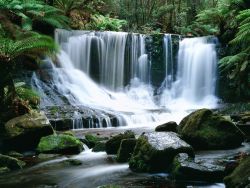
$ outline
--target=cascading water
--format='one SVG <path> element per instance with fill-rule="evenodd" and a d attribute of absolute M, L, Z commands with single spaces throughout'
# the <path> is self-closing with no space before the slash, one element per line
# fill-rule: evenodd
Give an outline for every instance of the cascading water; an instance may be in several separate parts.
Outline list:
<path fill-rule="evenodd" d="M 117 126 L 125 125 L 138 126 L 156 125 L 171 120 L 180 121 L 183 116 L 188 115 L 185 110 L 196 108 L 193 104 L 197 104 L 205 98 L 214 94 L 216 65 L 216 55 L 213 44 L 207 43 L 204 38 L 185 39 L 180 42 L 180 48 L 178 58 L 178 70 L 176 75 L 173 69 L 174 65 L 172 50 L 172 44 L 171 35 L 165 35 L 164 42 L 165 40 L 166 76 L 162 89 L 161 96 L 154 97 L 154 88 L 150 84 L 150 70 L 151 64 L 149 56 L 146 50 L 145 40 L 147 36 L 139 34 L 130 34 L 122 32 L 99 32 L 77 31 L 56 30 L 56 39 L 63 50 L 58 55 L 59 68 L 51 64 L 49 78 L 45 83 L 41 78 L 36 75 L 33 76 L 33 86 L 41 93 L 43 106 L 60 106 L 64 104 L 77 107 L 72 113 L 73 123 L 73 128 L 91 128 Z M 191 102 L 188 107 L 184 108 L 175 107 L 177 104 L 186 100 Z M 82 120 L 81 116 L 89 117 Z M 83 107 L 84 111 L 78 110 Z M 202 103 L 202 107 L 207 106 Z"/>
<path fill-rule="evenodd" d="M 179 42 L 178 61 L 177 65 L 178 69 L 176 77 L 176 80 L 172 79 L 169 79 L 169 77 L 174 78 L 173 68 L 168 66 L 169 64 L 169 58 L 166 58 L 166 62 L 167 71 L 166 78 L 170 83 L 171 87 L 167 87 L 164 91 L 162 96 L 161 103 L 165 106 L 169 106 L 169 104 L 178 108 L 181 106 L 185 109 L 205 107 L 215 108 L 217 102 L 217 98 L 215 97 L 216 77 L 217 62 L 216 55 L 215 44 L 210 41 L 208 37 L 202 37 L 198 38 L 188 38 L 184 39 Z M 171 45 L 169 49 L 172 49 Z M 171 75 L 168 75 L 170 71 Z"/>

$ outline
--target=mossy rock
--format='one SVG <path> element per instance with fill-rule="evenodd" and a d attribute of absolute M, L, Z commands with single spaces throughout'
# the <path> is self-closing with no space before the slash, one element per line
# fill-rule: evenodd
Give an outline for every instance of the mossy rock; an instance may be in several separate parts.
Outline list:
<path fill-rule="evenodd" d="M 250 187 L 250 156 L 248 156 L 240 162 L 239 166 L 232 172 L 232 174 L 224 178 L 224 181 L 227 188 L 243 188 Z"/>
<path fill-rule="evenodd" d="M 3 168 L 1 167 L 6 167 L 11 170 L 14 170 L 21 169 L 25 166 L 25 162 L 24 162 L 13 157 L 12 157 L 5 155 L 0 154 L 0 167 Z"/>
<path fill-rule="evenodd" d="M 10 120 L 5 124 L 5 128 L 6 132 L 4 136 L 4 145 L 8 147 L 9 148 L 6 149 L 19 151 L 32 150 L 36 148 L 41 138 L 42 137 L 53 134 L 55 132 L 54 131 L 47 118 L 43 113 L 31 112 L 33 113 L 23 115 Z"/>
<path fill-rule="evenodd" d="M 67 130 L 69 131 L 65 131 L 60 134 L 62 134 L 72 136 L 74 137 L 75 135 L 73 131 L 71 131 Z"/>
<path fill-rule="evenodd" d="M 0 175 L 3 174 L 7 173 L 11 171 L 8 167 L 0 167 Z"/>
<path fill-rule="evenodd" d="M 125 139 L 135 138 L 135 134 L 131 131 L 129 131 L 131 130 L 127 131 L 123 133 L 121 133 L 109 139 L 106 144 L 106 150 L 107 154 L 117 154 L 119 148 L 122 140 Z"/>
<path fill-rule="evenodd" d="M 177 126 L 178 126 L 176 122 L 172 121 L 171 121 L 169 122 L 168 122 L 164 124 L 157 126 L 155 129 L 156 132 L 177 132 Z"/>
<path fill-rule="evenodd" d="M 65 135 L 61 134 L 62 135 L 52 135 L 45 137 L 41 138 L 41 139 L 38 145 L 37 150 L 40 153 L 48 153 L 69 154 L 76 154 L 80 153 L 83 149 L 83 145 L 82 145 L 81 141 L 74 137 L 69 135 Z"/>
<path fill-rule="evenodd" d="M 223 149 L 234 148 L 240 146 L 244 139 L 241 133 L 232 122 L 226 119 L 220 115 L 212 112 L 211 110 L 205 109 L 200 109 L 192 113 L 184 118 L 180 123 L 178 127 L 178 132 L 184 140 L 190 144 L 196 149 Z"/>
<path fill-rule="evenodd" d="M 136 143 L 136 139 L 132 138 L 130 139 L 123 139 L 121 142 L 120 147 L 117 154 L 117 161 L 120 162 L 128 162 L 134 150 Z"/>
<path fill-rule="evenodd" d="M 93 148 L 92 151 L 95 152 L 105 152 L 106 150 L 106 141 L 99 141 L 101 142 L 97 142 Z"/>
<path fill-rule="evenodd" d="M 107 138 L 99 137 L 95 135 L 91 134 L 87 134 L 86 133 L 85 138 L 84 144 L 85 144 L 90 148 L 94 148 L 96 144 L 100 142 L 109 139 Z"/>
<path fill-rule="evenodd" d="M 129 166 L 131 170 L 138 172 L 166 172 L 171 165 L 175 156 L 180 153 L 187 153 L 190 157 L 194 157 L 194 153 L 192 147 L 188 144 L 179 138 L 176 133 L 170 132 L 155 132 L 151 133 L 146 133 L 140 136 L 137 142 L 133 153 L 129 162 Z"/>

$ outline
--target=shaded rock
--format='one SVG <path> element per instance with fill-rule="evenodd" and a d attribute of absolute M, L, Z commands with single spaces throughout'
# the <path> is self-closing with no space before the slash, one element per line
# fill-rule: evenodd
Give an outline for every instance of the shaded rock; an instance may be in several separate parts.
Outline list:
<path fill-rule="evenodd" d="M 66 165 L 74 166 L 78 166 L 82 165 L 82 161 L 75 159 L 69 159 L 62 162 Z"/>
<path fill-rule="evenodd" d="M 92 151 L 95 152 L 102 152 L 106 151 L 106 141 L 99 141 L 101 142 L 97 142 L 93 148 Z"/>
<path fill-rule="evenodd" d="M 15 158 L 22 158 L 23 156 L 24 155 L 15 151 L 11 151 L 7 153 L 7 155 Z"/>
<path fill-rule="evenodd" d="M 55 158 L 59 156 L 58 154 L 47 154 L 41 153 L 38 155 L 38 159 L 43 160 L 49 160 Z"/>
<path fill-rule="evenodd" d="M 127 162 L 130 158 L 134 150 L 136 143 L 136 139 L 132 138 L 130 139 L 123 139 L 121 142 L 120 147 L 117 154 L 117 161 L 120 162 Z"/>
<path fill-rule="evenodd" d="M 6 131 L 4 145 L 9 147 L 6 149 L 13 149 L 17 151 L 22 151 L 35 149 L 41 138 L 41 137 L 53 134 L 53 129 L 50 124 L 49 121 L 43 113 L 39 113 L 33 112 L 30 114 L 26 114 L 12 119 L 5 124 L 5 129 Z"/>
<path fill-rule="evenodd" d="M 73 124 L 72 119 L 68 118 L 63 118 L 65 119 L 51 119 L 49 120 L 53 128 L 58 131 L 64 131 L 69 130 L 73 128 Z"/>
<path fill-rule="evenodd" d="M 235 168 L 235 169 L 232 173 L 232 174 L 224 178 L 224 180 L 226 187 L 231 188 L 236 188 L 234 187 L 241 188 L 250 187 L 250 156 L 248 156 L 240 162 L 239 166 Z"/>
<path fill-rule="evenodd" d="M 194 112 L 187 116 L 183 119 L 178 127 L 178 132 L 184 140 L 190 144 L 196 149 L 223 149 L 232 148 L 240 146 L 244 139 L 242 134 L 232 122 L 227 120 L 218 114 L 214 113 L 210 110 L 206 109 L 201 109 Z"/>
<path fill-rule="evenodd" d="M 92 134 L 86 134 L 85 137 L 86 142 L 84 142 L 89 148 L 93 148 L 96 144 L 98 142 L 105 140 L 105 138 L 103 138 L 96 136 Z"/>
<path fill-rule="evenodd" d="M 38 145 L 37 150 L 40 153 L 49 153 L 72 154 L 76 154 L 80 153 L 83 149 L 83 145 L 82 145 L 81 141 L 74 137 L 67 135 L 63 135 L 63 134 L 61 135 L 52 135 L 45 137 L 43 137 L 40 141 Z"/>
<path fill-rule="evenodd" d="M 129 166 L 133 171 L 144 172 L 157 172 L 166 171 L 170 166 L 175 156 L 180 153 L 186 153 L 192 157 L 194 157 L 194 153 L 192 147 L 184 141 L 179 138 L 176 133 L 170 132 L 155 132 L 153 133 L 146 133 L 140 136 L 137 142 L 133 153 L 129 162 Z"/>
<path fill-rule="evenodd" d="M 0 154 L 0 167 L 6 167 L 12 170 L 22 169 L 25 165 L 25 162 L 22 161 L 12 157 L 5 155 Z"/>
<path fill-rule="evenodd" d="M 0 167 L 0 175 L 11 171 L 10 170 L 8 167 Z"/>
<path fill-rule="evenodd" d="M 117 154 L 119 148 L 122 140 L 124 139 L 135 138 L 135 134 L 131 131 L 127 131 L 123 133 L 121 133 L 113 137 L 107 141 L 106 146 L 106 150 L 107 154 Z"/>
<path fill-rule="evenodd" d="M 222 166 L 213 163 L 214 161 L 207 160 L 201 161 L 197 161 L 188 157 L 188 155 L 184 154 L 179 154 L 179 155 L 175 157 L 174 161 L 172 166 L 171 175 L 175 180 L 188 181 L 200 181 L 215 182 L 222 181 L 225 174 L 224 172 L 225 168 Z"/>
<path fill-rule="evenodd" d="M 155 129 L 156 132 L 168 132 L 172 131 L 173 132 L 177 132 L 177 126 L 178 126 L 176 122 L 172 121 L 168 122 L 162 125 L 157 126 Z"/>

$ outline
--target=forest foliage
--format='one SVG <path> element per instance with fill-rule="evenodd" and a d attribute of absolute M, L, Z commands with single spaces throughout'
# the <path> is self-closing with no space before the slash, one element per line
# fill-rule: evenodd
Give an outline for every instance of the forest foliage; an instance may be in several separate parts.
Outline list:
<path fill-rule="evenodd" d="M 52 38 L 55 28 L 90 30 L 103 30 L 122 31 L 146 33 L 174 33 L 186 36 L 193 36 L 216 35 L 219 39 L 221 44 L 220 51 L 220 61 L 219 66 L 221 74 L 221 80 L 229 82 L 228 86 L 223 88 L 227 96 L 237 91 L 233 96 L 246 99 L 249 97 L 249 88 L 250 78 L 249 74 L 250 34 L 250 4 L 248 0 L 43 0 L 0 0 L 0 72 L 1 76 L 0 83 L 0 105 L 10 108 L 16 100 L 17 96 L 13 76 L 25 62 L 37 62 L 46 55 L 54 53 L 59 49 Z M 24 103 L 18 99 L 18 103 Z"/>

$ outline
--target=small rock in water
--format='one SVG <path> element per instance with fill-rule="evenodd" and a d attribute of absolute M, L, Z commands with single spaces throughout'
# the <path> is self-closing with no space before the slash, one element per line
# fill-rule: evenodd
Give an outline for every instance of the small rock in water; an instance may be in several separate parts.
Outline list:
<path fill-rule="evenodd" d="M 125 139 L 135 138 L 135 134 L 131 131 L 125 131 L 127 132 L 121 133 L 113 137 L 107 141 L 106 146 L 106 150 L 107 154 L 117 154 L 119 148 L 122 140 Z"/>
<path fill-rule="evenodd" d="M 156 132 L 177 132 L 177 126 L 178 126 L 176 122 L 172 121 L 171 121 L 169 122 L 168 122 L 162 125 L 157 126 L 155 129 Z"/>

